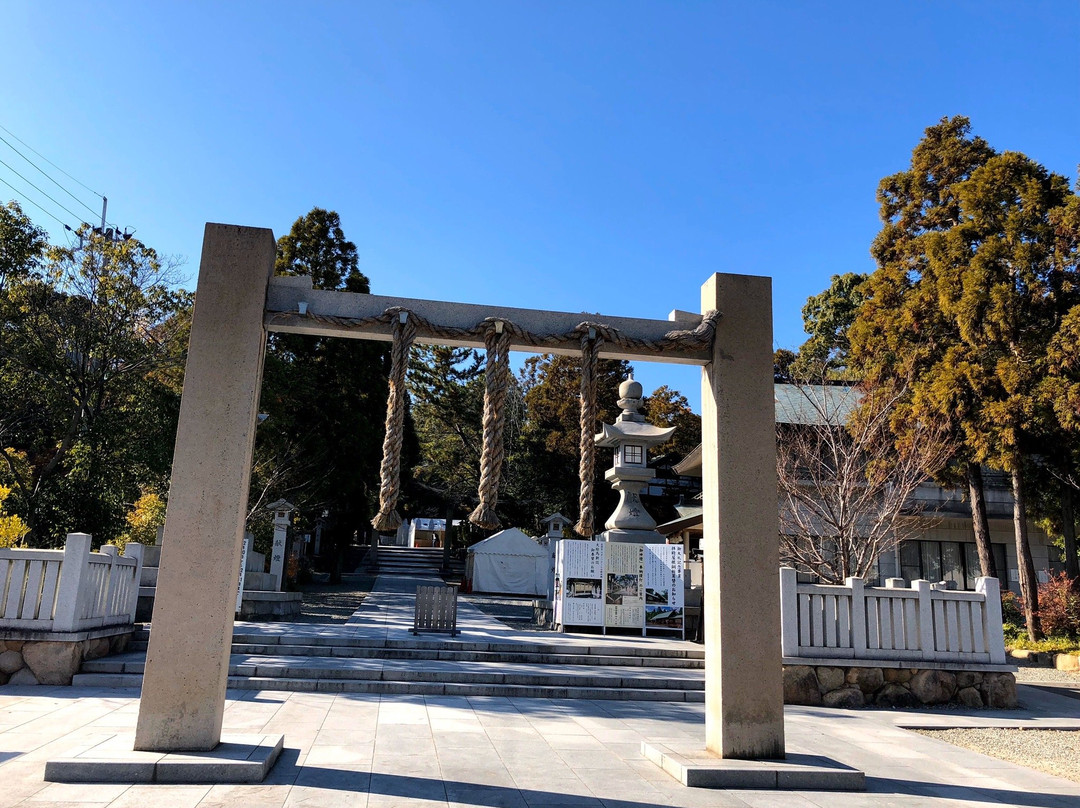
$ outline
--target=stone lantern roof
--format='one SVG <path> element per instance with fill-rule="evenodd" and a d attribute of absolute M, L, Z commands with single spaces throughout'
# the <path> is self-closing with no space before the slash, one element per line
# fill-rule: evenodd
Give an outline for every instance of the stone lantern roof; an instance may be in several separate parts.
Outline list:
<path fill-rule="evenodd" d="M 594 440 L 598 447 L 613 447 L 629 441 L 643 445 L 647 448 L 668 442 L 676 427 L 665 428 L 657 427 L 647 423 L 639 411 L 643 404 L 642 385 L 631 377 L 620 385 L 619 390 L 620 398 L 617 403 L 623 410 L 616 420 L 615 424 L 601 424 L 601 432 L 596 434 Z"/>

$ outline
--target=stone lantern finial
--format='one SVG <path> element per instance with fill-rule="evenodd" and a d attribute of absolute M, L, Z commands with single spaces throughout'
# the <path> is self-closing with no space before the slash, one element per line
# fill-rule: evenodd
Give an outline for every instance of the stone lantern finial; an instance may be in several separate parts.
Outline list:
<path fill-rule="evenodd" d="M 641 423 L 645 420 L 639 411 L 643 405 L 642 385 L 631 377 L 619 385 L 619 399 L 616 404 L 622 408 L 622 413 L 618 416 L 617 421 L 630 421 Z"/>

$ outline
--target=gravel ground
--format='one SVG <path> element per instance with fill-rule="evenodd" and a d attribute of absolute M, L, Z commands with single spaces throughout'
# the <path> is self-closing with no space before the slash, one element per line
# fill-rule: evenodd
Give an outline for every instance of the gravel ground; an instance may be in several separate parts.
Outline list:
<path fill-rule="evenodd" d="M 988 728 L 983 729 L 913 730 L 911 731 L 990 756 L 1065 778 L 1080 783 L 1080 731 L 1070 730 L 1048 730 Z"/>
<path fill-rule="evenodd" d="M 924 735 L 990 756 L 1062 777 L 1080 783 L 1080 730 L 1047 730 L 1004 728 L 973 728 L 940 730 L 912 730 Z M 1018 668 L 1016 679 L 1019 684 L 1046 685 L 1071 685 L 1080 690 L 1080 673 L 1061 671 L 1052 668 L 1023 665 Z"/>
<path fill-rule="evenodd" d="M 1034 683 L 1071 684 L 1080 688 L 1080 673 L 1057 670 L 1053 668 L 1030 666 L 1020 666 L 1016 674 L 1016 682 L 1021 683 Z"/>

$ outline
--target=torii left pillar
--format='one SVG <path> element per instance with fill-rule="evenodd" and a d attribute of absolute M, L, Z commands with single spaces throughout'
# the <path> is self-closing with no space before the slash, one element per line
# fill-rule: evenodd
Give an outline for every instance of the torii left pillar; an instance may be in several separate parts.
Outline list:
<path fill-rule="evenodd" d="M 264 307 L 275 258 L 275 241 L 271 230 L 215 224 L 206 225 L 174 455 L 163 548 L 135 739 L 136 751 L 209 751 L 220 743 L 236 595 L 265 347 Z"/>

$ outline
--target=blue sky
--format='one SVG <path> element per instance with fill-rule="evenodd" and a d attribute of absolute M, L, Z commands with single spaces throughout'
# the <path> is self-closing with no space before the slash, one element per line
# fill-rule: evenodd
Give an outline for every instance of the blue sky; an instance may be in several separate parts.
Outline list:
<path fill-rule="evenodd" d="M 205 221 L 270 227 L 278 236 L 314 205 L 337 210 L 377 294 L 660 318 L 672 309 L 698 310 L 700 284 L 714 271 L 773 276 L 775 346 L 796 348 L 802 340 L 800 308 L 837 273 L 873 269 L 867 249 L 879 226 L 874 192 L 881 177 L 904 168 L 923 129 L 944 116 L 963 114 L 997 150 L 1019 150 L 1075 180 L 1080 146 L 1080 2 L 735 3 L 655 2 L 368 2 L 88 3 L 6 0 L 0 30 L 0 125 L 109 201 L 109 219 L 163 253 L 184 257 L 187 286 L 194 285 Z M 697 370 L 652 364 L 637 367 L 646 390 L 667 382 L 699 403 Z M 0 158 L 87 220 L 93 216 L 0 143 Z M 65 222 L 78 223 L 1 165 L 0 198 L 34 199 Z M 95 211 L 101 201 L 27 152 Z M 26 211 L 60 237 L 60 224 L 27 203 Z"/>

